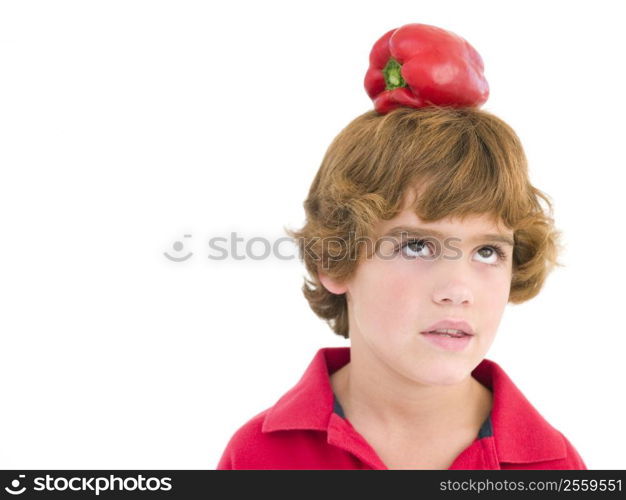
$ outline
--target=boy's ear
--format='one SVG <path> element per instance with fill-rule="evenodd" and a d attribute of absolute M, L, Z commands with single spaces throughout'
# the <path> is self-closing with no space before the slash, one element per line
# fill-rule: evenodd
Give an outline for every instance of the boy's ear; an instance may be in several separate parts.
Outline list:
<path fill-rule="evenodd" d="M 339 295 L 345 293 L 347 290 L 347 286 L 338 282 L 327 275 L 321 271 L 318 271 L 318 276 L 320 281 L 325 288 L 331 293 Z"/>

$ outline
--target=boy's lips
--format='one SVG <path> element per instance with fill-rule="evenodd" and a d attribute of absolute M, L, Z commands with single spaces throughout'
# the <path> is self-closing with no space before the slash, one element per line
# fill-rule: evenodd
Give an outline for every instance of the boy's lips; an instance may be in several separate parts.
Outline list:
<path fill-rule="evenodd" d="M 453 329 L 462 331 L 465 335 L 472 336 L 475 334 L 474 330 L 470 324 L 463 320 L 449 318 L 442 320 L 438 321 L 432 324 L 428 327 L 419 333 L 428 333 L 438 329 Z"/>

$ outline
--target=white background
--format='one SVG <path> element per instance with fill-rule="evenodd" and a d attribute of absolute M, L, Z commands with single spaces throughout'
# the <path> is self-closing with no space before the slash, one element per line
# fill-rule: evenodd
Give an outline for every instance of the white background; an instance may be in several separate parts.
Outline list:
<path fill-rule="evenodd" d="M 590 468 L 626 468 L 624 385 L 626 366 L 624 223 L 625 9 L 624 2 L 522 2 L 474 1 L 341 2 L 41 1 L 20 0 L 0 3 L 0 336 L 2 404 L 0 415 L 0 468 L 214 468 L 229 438 L 245 421 L 271 405 L 298 380 L 319 347 L 349 345 L 313 314 L 301 293 L 304 266 L 297 260 L 209 260 L 208 239 L 236 231 L 241 238 L 284 236 L 283 227 L 299 228 L 304 221 L 302 202 L 330 141 L 349 121 L 373 107 L 362 86 L 372 44 L 386 31 L 414 21 L 438 26 L 464 36 L 481 54 L 492 93 L 484 107 L 513 126 L 526 148 L 533 183 L 551 196 L 567 250 L 539 296 L 526 304 L 507 307 L 496 340 L 487 357 L 499 363 L 542 415 L 570 439 Z M 195 255 L 180 264 L 164 258 L 175 240 Z M 294 246 L 282 245 L 282 253 L 296 255 Z"/>

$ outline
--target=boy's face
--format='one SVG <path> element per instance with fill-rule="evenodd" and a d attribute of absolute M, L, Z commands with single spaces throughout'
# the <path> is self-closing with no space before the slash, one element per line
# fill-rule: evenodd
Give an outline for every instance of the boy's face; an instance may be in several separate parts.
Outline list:
<path fill-rule="evenodd" d="M 349 312 L 349 332 L 353 348 L 365 351 L 366 358 L 380 362 L 397 374 L 419 383 L 439 385 L 453 384 L 465 379 L 485 356 L 493 341 L 509 296 L 512 273 L 512 246 L 479 235 L 498 234 L 513 240 L 513 231 L 495 223 L 488 216 L 472 216 L 462 222 L 458 219 L 446 219 L 432 223 L 423 223 L 412 211 L 405 209 L 394 218 L 377 224 L 378 250 L 372 257 L 361 260 L 353 279 L 341 285 L 320 274 L 324 286 L 334 293 L 346 293 Z M 469 323 L 476 333 L 463 343 L 445 339 L 456 345 L 457 350 L 441 347 L 441 342 L 421 333 L 434 323 L 444 319 L 462 319 Z M 379 238 L 398 225 L 438 231 L 446 236 L 423 236 L 407 235 Z M 502 260 L 494 249 L 494 244 L 499 246 L 506 255 Z M 402 244 L 421 239 L 423 243 L 412 243 L 401 249 Z"/>

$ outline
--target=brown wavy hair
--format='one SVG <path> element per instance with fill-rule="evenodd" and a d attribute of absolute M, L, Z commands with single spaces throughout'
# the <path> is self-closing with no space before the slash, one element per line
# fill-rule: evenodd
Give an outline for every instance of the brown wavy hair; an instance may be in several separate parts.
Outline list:
<path fill-rule="evenodd" d="M 487 214 L 504 223 L 514 234 L 513 265 L 509 303 L 519 304 L 537 296 L 553 267 L 563 265 L 556 260 L 561 249 L 560 233 L 554 226 L 552 203 L 547 195 L 530 184 L 528 175 L 527 160 L 520 140 L 512 128 L 497 116 L 480 109 L 431 106 L 419 109 L 401 107 L 382 115 L 373 110 L 356 117 L 335 137 L 327 150 L 304 203 L 306 222 L 301 230 L 283 229 L 295 241 L 310 278 L 305 277 L 302 291 L 314 313 L 326 321 L 336 334 L 348 338 L 349 334 L 346 294 L 332 294 L 319 281 L 320 260 L 324 266 L 324 273 L 339 282 L 352 277 L 363 254 L 362 245 L 357 245 L 349 238 L 375 238 L 374 226 L 378 221 L 391 219 L 401 210 L 407 191 L 418 185 L 420 193 L 410 205 L 418 217 L 428 222 L 450 217 Z M 349 254 L 357 258 L 334 258 L 326 242 L 330 240 L 350 242 Z"/>

